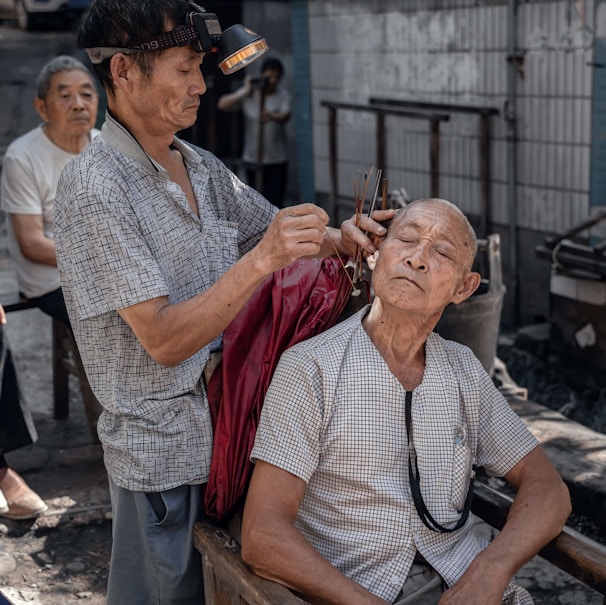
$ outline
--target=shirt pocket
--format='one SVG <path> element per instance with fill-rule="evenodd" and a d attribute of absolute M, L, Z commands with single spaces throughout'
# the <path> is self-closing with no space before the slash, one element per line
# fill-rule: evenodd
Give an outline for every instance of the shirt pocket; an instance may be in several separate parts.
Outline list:
<path fill-rule="evenodd" d="M 470 484 L 473 462 L 473 457 L 472 452 L 465 442 L 460 443 L 455 443 L 453 453 L 452 479 L 451 496 L 451 501 L 456 510 L 461 511 L 464 507 L 468 493 Z"/>

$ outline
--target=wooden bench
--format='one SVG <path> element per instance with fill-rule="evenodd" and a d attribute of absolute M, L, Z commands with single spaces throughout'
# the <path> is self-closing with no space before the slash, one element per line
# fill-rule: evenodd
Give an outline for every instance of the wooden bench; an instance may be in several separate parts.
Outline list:
<path fill-rule="evenodd" d="M 90 388 L 75 341 L 71 332 L 64 323 L 52 317 L 52 356 L 53 378 L 53 418 L 58 419 L 66 419 L 69 415 L 69 375 L 71 374 L 78 378 L 80 389 L 85 407 L 90 434 L 94 442 L 98 442 L 97 429 L 97 421 L 101 408 Z M 16 292 L 0 293 L 0 302 L 6 313 L 37 308 L 36 306 Z"/>
<path fill-rule="evenodd" d="M 205 522 L 199 522 L 194 527 L 194 547 L 201 553 L 206 605 L 239 605 L 243 604 L 258 605 L 300 605 L 305 602 L 285 587 L 257 576 L 241 559 L 239 546 L 228 530 Z M 606 547 L 580 534 L 566 526 L 561 534 L 544 548 L 538 555 L 602 595 L 606 604 Z M 472 510 L 475 515 L 497 529 L 502 529 L 512 500 L 484 485 L 476 483 Z"/>

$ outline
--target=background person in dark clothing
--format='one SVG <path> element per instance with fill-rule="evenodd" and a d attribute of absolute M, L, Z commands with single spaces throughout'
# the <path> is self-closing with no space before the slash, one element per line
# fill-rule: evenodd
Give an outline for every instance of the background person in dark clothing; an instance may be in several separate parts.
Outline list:
<path fill-rule="evenodd" d="M 31 415 L 19 387 L 15 366 L 3 326 L 6 322 L 4 310 L 0 304 L 0 495 L 0 516 L 12 519 L 33 519 L 48 508 L 44 502 L 34 491 L 29 488 L 21 476 L 13 469 L 8 466 L 4 454 L 31 444 L 37 440 L 37 433 Z"/>

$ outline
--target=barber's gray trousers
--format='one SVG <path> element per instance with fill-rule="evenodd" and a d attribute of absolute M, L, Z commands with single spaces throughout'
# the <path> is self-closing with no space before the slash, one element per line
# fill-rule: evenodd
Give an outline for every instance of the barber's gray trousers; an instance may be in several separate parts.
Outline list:
<path fill-rule="evenodd" d="M 112 533 L 113 540 L 107 594 L 107 605 L 202 605 L 204 601 L 201 562 L 199 554 L 193 547 L 193 524 L 202 517 L 201 485 L 186 485 L 162 492 L 152 493 L 134 492 L 118 487 L 110 478 L 109 482 L 113 516 Z"/>

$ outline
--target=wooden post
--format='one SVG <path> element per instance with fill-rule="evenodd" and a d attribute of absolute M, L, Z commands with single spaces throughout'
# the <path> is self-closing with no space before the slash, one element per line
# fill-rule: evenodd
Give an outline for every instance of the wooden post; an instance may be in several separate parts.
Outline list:
<path fill-rule="evenodd" d="M 258 143 L 257 150 L 257 160 L 255 178 L 255 189 L 262 194 L 263 186 L 263 169 L 264 147 L 264 137 L 265 123 L 262 118 L 263 111 L 264 111 L 266 95 L 266 80 L 263 80 L 261 86 L 260 92 L 259 115 Z"/>
<path fill-rule="evenodd" d="M 66 419 L 69 415 L 69 371 L 64 362 L 68 356 L 66 346 L 67 339 L 69 338 L 69 330 L 63 322 L 55 318 L 52 319 L 53 381 L 53 394 L 54 404 L 53 415 L 55 419 Z"/>

